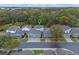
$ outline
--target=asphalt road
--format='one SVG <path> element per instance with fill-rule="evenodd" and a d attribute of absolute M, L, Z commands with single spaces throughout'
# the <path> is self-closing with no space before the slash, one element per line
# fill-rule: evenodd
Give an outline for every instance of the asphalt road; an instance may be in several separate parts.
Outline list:
<path fill-rule="evenodd" d="M 79 43 L 51 43 L 45 42 L 47 43 L 43 42 L 45 43 L 37 42 L 32 42 L 34 43 L 30 42 L 28 43 L 24 42 L 26 43 L 22 43 L 16 48 L 65 48 L 70 50 L 78 54 L 79 54 Z"/>

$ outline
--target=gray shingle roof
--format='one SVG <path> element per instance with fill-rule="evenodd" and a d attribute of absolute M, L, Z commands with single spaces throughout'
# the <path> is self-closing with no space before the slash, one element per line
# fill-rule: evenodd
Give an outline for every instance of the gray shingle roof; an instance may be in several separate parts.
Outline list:
<path fill-rule="evenodd" d="M 79 28 L 72 28 L 72 29 L 71 33 L 75 34 L 73 33 L 79 33 Z"/>
<path fill-rule="evenodd" d="M 36 25 L 35 24 L 34 29 L 41 31 L 44 31 L 44 26 L 42 25 Z"/>
<path fill-rule="evenodd" d="M 31 25 L 25 25 L 27 26 L 22 26 L 21 30 L 22 28 L 22 31 L 30 31 L 32 27 Z"/>
<path fill-rule="evenodd" d="M 12 26 L 7 29 L 8 30 L 12 31 L 10 30 L 15 31 L 21 28 L 18 26 Z"/>
<path fill-rule="evenodd" d="M 27 32 L 29 33 L 40 34 L 41 34 L 41 31 L 36 30 L 33 28 L 32 27 L 31 31 Z"/>
<path fill-rule="evenodd" d="M 60 25 L 60 28 L 64 31 L 65 31 L 69 29 L 72 29 L 68 26 L 64 25 Z"/>
<path fill-rule="evenodd" d="M 34 28 L 44 28 L 44 26 L 42 25 L 35 25 Z"/>
<path fill-rule="evenodd" d="M 52 37 L 52 32 L 51 34 L 50 28 L 45 28 L 43 33 L 45 38 L 49 38 Z"/>
<path fill-rule="evenodd" d="M 44 33 L 43 31 L 44 34 L 49 33 L 51 33 L 50 28 L 44 28 Z"/>
<path fill-rule="evenodd" d="M 24 25 L 26 26 L 22 26 L 22 28 L 26 28 L 24 27 L 28 28 L 32 28 L 32 26 L 30 25 Z"/>
<path fill-rule="evenodd" d="M 79 37 L 79 28 L 72 28 L 71 33 L 73 36 L 78 37 Z"/>

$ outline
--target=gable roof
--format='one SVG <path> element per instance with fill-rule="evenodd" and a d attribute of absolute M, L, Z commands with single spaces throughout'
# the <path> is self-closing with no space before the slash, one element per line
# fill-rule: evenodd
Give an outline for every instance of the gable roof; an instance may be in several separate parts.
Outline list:
<path fill-rule="evenodd" d="M 44 28 L 44 26 L 42 25 L 35 25 L 34 28 Z"/>
<path fill-rule="evenodd" d="M 50 28 L 44 28 L 44 33 L 43 31 L 44 34 L 49 33 L 51 34 Z"/>
<path fill-rule="evenodd" d="M 12 26 L 7 29 L 7 30 L 11 31 L 15 31 L 21 28 L 18 26 Z"/>
<path fill-rule="evenodd" d="M 72 28 L 71 33 L 72 34 L 77 34 L 75 33 L 79 34 L 79 28 Z"/>
<path fill-rule="evenodd" d="M 34 29 L 41 31 L 44 31 L 44 26 L 42 25 L 36 25 L 35 24 Z"/>
<path fill-rule="evenodd" d="M 26 26 L 22 26 L 22 28 L 32 28 L 32 26 L 30 25 L 24 25 Z"/>
<path fill-rule="evenodd" d="M 32 27 L 31 31 L 27 32 L 30 33 L 37 34 L 41 34 L 41 31 L 36 30 L 33 28 Z"/>
<path fill-rule="evenodd" d="M 65 31 L 69 29 L 72 29 L 68 26 L 64 25 L 60 25 L 60 28 L 64 31 Z"/>
<path fill-rule="evenodd" d="M 22 31 L 30 31 L 32 27 L 31 25 L 25 25 L 27 26 L 22 26 L 21 30 L 22 28 Z"/>

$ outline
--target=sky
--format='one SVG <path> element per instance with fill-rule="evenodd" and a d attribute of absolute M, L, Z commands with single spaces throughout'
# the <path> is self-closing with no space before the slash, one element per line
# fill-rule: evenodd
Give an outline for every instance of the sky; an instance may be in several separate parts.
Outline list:
<path fill-rule="evenodd" d="M 0 7 L 79 7 L 79 4 L 0 4 Z"/>
<path fill-rule="evenodd" d="M 0 7 L 79 7 L 79 1 L 77 0 L 0 0 Z"/>
<path fill-rule="evenodd" d="M 79 4 L 79 1 L 77 0 L 0 0 L 0 4 L 64 4 L 62 3 L 67 4 L 75 4 L 75 3 Z"/>

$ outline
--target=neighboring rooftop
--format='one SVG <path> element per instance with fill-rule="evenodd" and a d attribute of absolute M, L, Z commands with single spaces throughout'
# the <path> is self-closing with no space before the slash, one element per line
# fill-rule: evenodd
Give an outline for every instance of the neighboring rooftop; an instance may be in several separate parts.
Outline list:
<path fill-rule="evenodd" d="M 36 25 L 35 24 L 34 29 L 41 31 L 44 31 L 44 26 L 42 25 Z"/>
<path fill-rule="evenodd" d="M 72 36 L 77 37 L 79 37 L 79 28 L 72 28 L 71 32 Z"/>
<path fill-rule="evenodd" d="M 77 33 L 79 33 L 79 28 L 72 28 L 71 32 L 72 34 Z"/>
<path fill-rule="evenodd" d="M 18 26 L 11 26 L 6 30 L 17 30 L 21 28 Z"/>
<path fill-rule="evenodd" d="M 25 25 L 27 26 L 22 26 L 22 31 L 30 31 L 32 27 L 31 25 Z"/>
<path fill-rule="evenodd" d="M 60 25 L 60 28 L 64 31 L 65 31 L 69 29 L 72 29 L 68 26 L 64 25 Z"/>
<path fill-rule="evenodd" d="M 35 30 L 33 27 L 30 32 L 29 30 L 29 33 L 37 34 L 41 34 L 41 31 Z"/>

